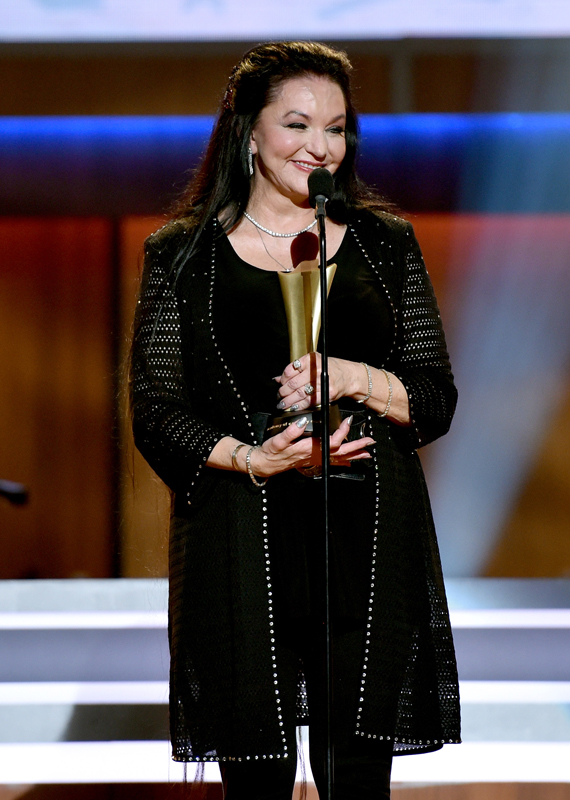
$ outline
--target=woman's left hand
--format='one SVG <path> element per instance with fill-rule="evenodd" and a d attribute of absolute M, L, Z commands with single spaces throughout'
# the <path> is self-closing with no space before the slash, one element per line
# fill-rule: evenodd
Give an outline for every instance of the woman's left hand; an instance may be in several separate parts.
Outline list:
<path fill-rule="evenodd" d="M 383 368 L 370 367 L 360 363 L 338 358 L 329 358 L 329 402 L 334 402 L 343 397 L 350 397 L 361 403 L 365 403 L 368 410 L 372 411 L 398 425 L 407 426 L 411 425 L 410 405 L 406 388 L 395 374 L 386 372 Z M 310 353 L 287 365 L 281 376 L 275 379 L 279 385 L 277 408 L 281 410 L 301 411 L 321 404 L 321 355 L 317 353 Z"/>
<path fill-rule="evenodd" d="M 288 364 L 281 376 L 276 379 L 280 385 L 278 408 L 284 410 L 303 410 L 321 404 L 321 379 L 322 363 L 320 354 L 315 352 L 304 355 L 298 361 Z M 328 358 L 329 385 L 329 401 L 334 402 L 342 397 L 351 396 L 355 382 L 355 368 L 362 367 L 354 362 L 336 358 Z"/>
<path fill-rule="evenodd" d="M 330 437 L 330 463 L 334 466 L 343 466 L 350 467 L 352 463 L 358 460 L 370 459 L 372 454 L 366 449 L 376 443 L 371 437 L 365 437 L 350 442 L 346 441 L 349 433 L 352 417 L 343 419 L 340 426 Z M 296 464 L 296 469 L 301 470 L 322 465 L 321 441 L 317 438 L 311 438 L 311 454 L 307 459 Z"/>

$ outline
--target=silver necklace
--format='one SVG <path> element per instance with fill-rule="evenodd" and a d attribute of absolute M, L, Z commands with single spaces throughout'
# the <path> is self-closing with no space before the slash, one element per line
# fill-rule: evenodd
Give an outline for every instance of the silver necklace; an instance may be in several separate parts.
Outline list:
<path fill-rule="evenodd" d="M 244 216 L 257 228 L 274 237 L 283 238 L 292 238 L 310 230 L 315 225 L 317 221 L 316 219 L 303 229 L 292 233 L 281 233 L 273 231 L 263 226 L 245 211 L 244 212 Z"/>
<path fill-rule="evenodd" d="M 275 258 L 269 251 L 259 231 L 257 231 L 258 234 L 264 248 L 268 256 L 280 266 L 285 273 L 289 273 L 293 272 L 293 268 L 288 268 Z"/>

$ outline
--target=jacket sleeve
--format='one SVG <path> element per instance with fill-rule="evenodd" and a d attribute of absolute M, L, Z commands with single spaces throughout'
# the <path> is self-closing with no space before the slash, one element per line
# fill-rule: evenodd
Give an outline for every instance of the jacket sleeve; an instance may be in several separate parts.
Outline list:
<path fill-rule="evenodd" d="M 457 391 L 455 387 L 439 311 L 431 282 L 411 225 L 406 222 L 403 245 L 404 280 L 401 299 L 400 359 L 395 371 L 408 393 L 412 426 L 409 431 L 414 448 L 425 445 L 446 433 L 450 426 L 457 400 Z"/>
<path fill-rule="evenodd" d="M 145 243 L 145 256 L 143 274 L 135 318 L 130 370 L 130 395 L 133 430 L 136 446 L 160 478 L 174 491 L 190 491 L 214 446 L 225 434 L 193 413 L 189 389 L 190 376 L 183 369 L 181 324 L 178 300 L 171 276 L 176 270 L 176 262 L 183 257 L 183 239 L 178 235 L 163 231 L 149 237 Z M 184 341 L 184 347 L 191 347 L 191 343 Z"/>

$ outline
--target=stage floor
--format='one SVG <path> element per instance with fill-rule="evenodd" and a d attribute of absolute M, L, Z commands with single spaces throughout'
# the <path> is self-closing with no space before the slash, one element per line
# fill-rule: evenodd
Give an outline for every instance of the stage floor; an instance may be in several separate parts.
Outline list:
<path fill-rule="evenodd" d="M 166 631 L 167 584 L 163 580 L 4 581 L 0 587 L 0 784 L 130 784 L 181 782 L 183 767 L 171 761 L 167 739 L 168 650 Z M 447 582 L 460 673 L 464 745 L 450 745 L 435 754 L 395 758 L 393 773 L 394 786 L 479 783 L 570 783 L 570 580 L 460 579 Z M 216 764 L 206 765 L 205 780 L 215 782 L 219 779 Z"/>

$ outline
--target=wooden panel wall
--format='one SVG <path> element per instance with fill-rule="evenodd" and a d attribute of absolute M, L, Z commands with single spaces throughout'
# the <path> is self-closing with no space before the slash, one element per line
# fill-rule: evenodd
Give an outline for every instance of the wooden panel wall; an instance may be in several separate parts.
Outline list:
<path fill-rule="evenodd" d="M 143 115 L 212 114 L 216 112 L 232 69 L 247 47 L 238 44 L 229 52 L 216 55 L 127 56 L 115 55 L 102 56 L 76 55 L 0 56 L 0 72 L 3 77 L 3 90 L 0 96 L 0 115 Z M 390 64 L 386 54 L 370 55 L 356 53 L 353 57 L 355 71 L 354 78 L 356 104 L 361 113 L 385 113 L 391 109 Z"/>
<path fill-rule="evenodd" d="M 110 222 L 99 219 L 4 219 L 0 221 L 0 476 L 28 484 L 30 491 L 29 506 L 17 508 L 0 501 L 0 578 L 37 577 L 104 577 L 112 575 L 112 524 L 113 520 L 112 431 L 113 362 L 111 341 L 113 308 Z"/>
<path fill-rule="evenodd" d="M 0 94 L 0 115 L 101 114 L 211 114 L 216 110 L 233 66 L 253 43 L 237 42 L 213 42 L 126 43 L 74 43 L 19 45 L 0 44 L 0 73 L 3 77 L 3 90 Z M 567 81 L 561 80 L 570 63 L 570 44 L 565 40 L 454 39 L 443 38 L 338 42 L 353 61 L 356 106 L 363 113 L 545 111 L 570 111 L 570 92 Z"/>
<path fill-rule="evenodd" d="M 121 572 L 123 577 L 165 577 L 168 573 L 168 523 L 170 500 L 169 492 L 134 447 L 126 394 L 124 390 L 120 397 L 119 410 L 122 435 L 120 496 L 121 500 L 120 537 L 120 549 Z M 142 250 L 144 238 L 165 223 L 162 218 L 132 217 L 123 220 L 121 224 L 121 316 L 122 320 L 121 357 L 123 380 L 122 385 L 125 390 L 127 376 L 126 371 L 131 330 L 142 267 Z"/>
<path fill-rule="evenodd" d="M 212 114 L 216 110 L 235 59 L 233 55 L 210 58 L 194 58 L 190 57 L 152 58 L 109 56 L 105 57 L 17 57 L 0 59 L 4 87 L 0 102 L 0 113 L 4 115 L 45 115 L 104 114 L 108 115 L 149 114 Z"/>
<path fill-rule="evenodd" d="M 570 800 L 570 786 L 566 784 L 555 784 L 543 783 L 539 784 L 511 783 L 480 783 L 476 784 L 447 785 L 421 787 L 397 788 L 392 790 L 393 800 Z"/>
<path fill-rule="evenodd" d="M 0 800 L 190 800 L 191 788 L 180 784 L 119 784 L 115 785 L 60 785 L 28 787 L 0 787 Z M 448 785 L 401 788 L 396 785 L 392 789 L 393 800 L 570 800 L 570 786 L 566 784 L 518 784 L 500 783 L 490 784 L 480 783 L 478 784 Z M 204 784 L 196 794 L 201 800 L 222 800 L 222 791 L 221 784 Z M 314 786 L 308 786 L 307 800 L 318 800 Z M 297 786 L 293 800 L 299 800 L 300 795 Z"/>

